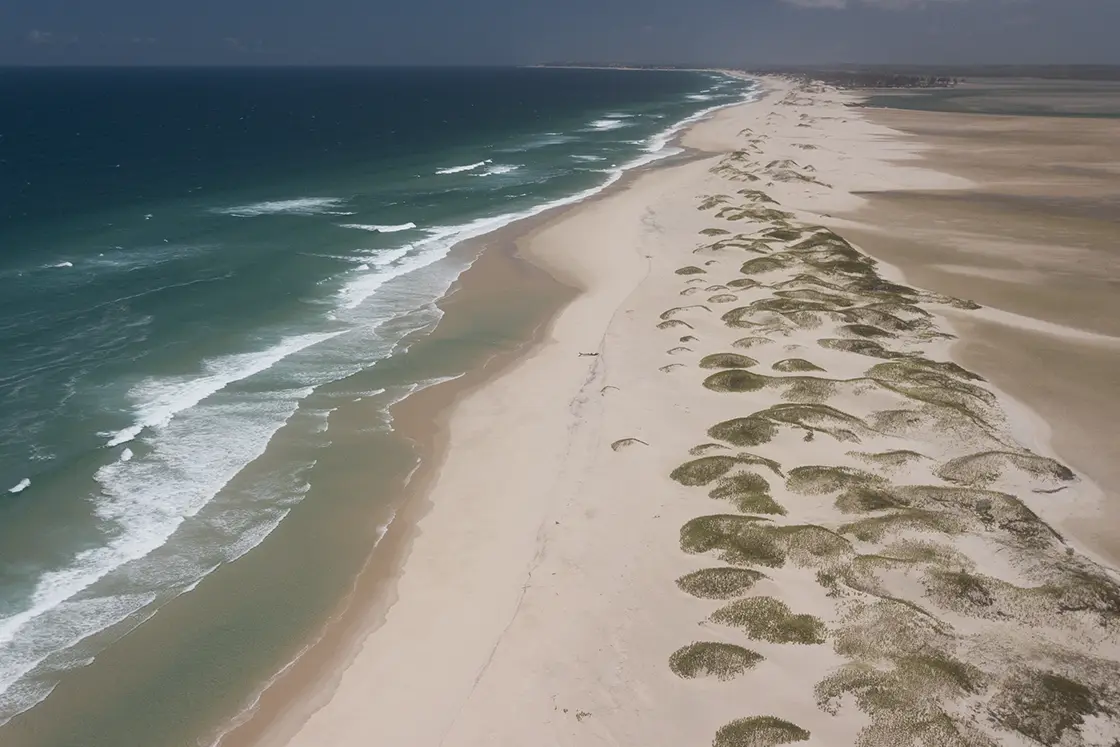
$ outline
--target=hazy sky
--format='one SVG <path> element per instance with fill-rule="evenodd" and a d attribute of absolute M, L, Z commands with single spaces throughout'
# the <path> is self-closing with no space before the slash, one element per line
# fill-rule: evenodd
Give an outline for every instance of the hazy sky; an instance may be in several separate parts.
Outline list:
<path fill-rule="evenodd" d="M 1120 63 L 1120 0 L 554 0 L 190 0 L 172 3 L 143 0 L 0 0 L 0 64 L 518 64 L 572 59 L 626 62 L 714 63 L 743 65 L 848 62 L 979 63 Z"/>

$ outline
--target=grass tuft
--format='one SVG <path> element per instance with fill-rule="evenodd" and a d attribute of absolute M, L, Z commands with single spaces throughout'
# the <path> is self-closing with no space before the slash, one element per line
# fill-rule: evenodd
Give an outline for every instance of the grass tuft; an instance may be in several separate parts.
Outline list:
<path fill-rule="evenodd" d="M 885 485 L 887 481 L 883 477 L 858 469 L 848 467 L 812 465 L 795 468 L 790 471 L 787 481 L 787 489 L 796 493 L 819 495 L 852 488 L 872 487 Z"/>
<path fill-rule="evenodd" d="M 744 369 L 753 367 L 758 365 L 758 361 L 747 356 L 733 353 L 721 353 L 704 356 L 700 362 L 700 368 L 717 369 Z"/>
<path fill-rule="evenodd" d="M 769 747 L 809 740 L 810 732 L 788 721 L 771 716 L 761 716 L 736 720 L 721 727 L 717 732 L 711 747 Z"/>
<path fill-rule="evenodd" d="M 753 473 L 742 473 L 719 479 L 719 483 L 709 494 L 710 498 L 731 501 L 740 512 L 752 514 L 785 515 L 787 511 L 771 497 L 769 483 L 762 477 Z"/>
<path fill-rule="evenodd" d="M 740 463 L 736 457 L 728 456 L 706 456 L 701 458 L 687 462 L 673 470 L 670 474 L 670 478 L 683 485 L 690 486 L 699 486 L 706 485 L 723 476 Z"/>
<path fill-rule="evenodd" d="M 824 338 L 817 341 L 820 346 L 829 349 L 842 351 L 870 357 L 890 360 L 904 355 L 888 349 L 876 342 L 863 339 L 844 339 Z"/>
<path fill-rule="evenodd" d="M 794 614 L 784 602 L 771 597 L 752 597 L 733 602 L 713 613 L 710 619 L 716 623 L 741 628 L 749 638 L 780 644 L 818 645 L 825 643 L 827 631 L 821 619 L 807 614 Z"/>
<path fill-rule="evenodd" d="M 751 569 L 730 567 L 719 567 L 699 570 L 681 577 L 676 582 L 680 589 L 693 596 L 705 599 L 725 600 L 741 596 L 752 588 L 758 581 L 768 578 L 762 573 Z"/>
<path fill-rule="evenodd" d="M 692 519 L 681 528 L 680 537 L 681 550 L 689 554 L 700 554 L 715 550 L 722 561 L 732 565 L 743 566 L 782 567 L 786 561 L 786 552 L 771 534 L 755 531 L 757 523 L 767 520 L 753 516 L 729 515 L 715 515 Z"/>
<path fill-rule="evenodd" d="M 748 349 L 754 347 L 771 343 L 774 341 L 766 337 L 754 336 L 739 339 L 732 343 L 732 347 Z"/>
<path fill-rule="evenodd" d="M 719 372 L 704 379 L 703 385 L 712 391 L 741 393 L 758 391 L 772 385 L 772 378 L 756 374 L 740 369 Z"/>
<path fill-rule="evenodd" d="M 778 434 L 778 428 L 774 423 L 764 418 L 751 417 L 739 418 L 720 423 L 709 429 L 708 436 L 739 446 L 748 447 L 760 445 L 770 441 Z"/>
<path fill-rule="evenodd" d="M 1070 469 L 1056 460 L 1029 453 L 1002 451 L 986 451 L 951 460 L 937 470 L 936 475 L 948 481 L 978 487 L 984 487 L 1002 478 L 1006 473 L 1014 471 L 1044 483 L 1049 488 L 1075 480 L 1076 476 Z"/>
<path fill-rule="evenodd" d="M 1054 673 L 1031 669 L 1022 669 L 1013 674 L 992 699 L 989 711 L 995 720 L 1005 728 L 1023 735 L 1036 742 L 1047 746 L 1084 743 L 1079 732 L 1086 716 L 1093 716 L 1105 711 L 1097 694 L 1085 685 Z"/>
<path fill-rule="evenodd" d="M 772 365 L 772 370 L 784 373 L 824 372 L 824 369 L 806 360 L 798 358 L 791 358 L 778 361 Z"/>
<path fill-rule="evenodd" d="M 702 677 L 714 677 L 722 681 L 731 680 L 752 668 L 764 658 L 759 654 L 737 645 L 706 641 L 693 643 L 678 650 L 671 655 L 669 662 L 670 670 L 681 678 L 690 679 Z"/>

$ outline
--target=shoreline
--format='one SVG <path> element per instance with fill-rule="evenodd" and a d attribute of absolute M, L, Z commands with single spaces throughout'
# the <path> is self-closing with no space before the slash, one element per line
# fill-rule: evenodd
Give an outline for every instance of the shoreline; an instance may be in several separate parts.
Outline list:
<path fill-rule="evenodd" d="M 356 573 L 393 540 L 382 536 L 392 524 L 395 503 L 415 457 L 402 437 L 385 434 L 387 407 L 418 381 L 422 387 L 475 368 L 466 361 L 484 361 L 491 348 L 501 350 L 532 337 L 529 319 L 552 301 L 534 296 L 503 305 L 518 318 L 495 322 L 490 318 L 458 339 L 445 339 L 442 346 L 419 345 L 381 365 L 330 384 L 314 395 L 329 419 L 329 432 L 314 429 L 328 445 L 306 471 L 309 500 L 297 502 L 291 516 L 240 562 L 219 568 L 207 583 L 168 603 L 153 622 L 144 621 L 136 632 L 106 648 L 90 666 L 77 667 L 61 681 L 48 701 L 17 716 L 4 730 L 16 744 L 32 745 L 66 741 L 84 733 L 101 742 L 180 740 L 202 733 L 201 742 L 239 720 L 242 706 L 250 706 L 261 683 L 288 672 L 294 660 L 310 665 L 320 647 L 305 647 L 354 595 L 350 584 Z M 592 199 L 648 167 L 672 163 L 674 129 L 721 102 L 740 101 L 747 86 L 721 84 L 733 93 L 701 104 L 689 103 L 649 121 L 643 144 L 612 160 L 609 172 L 587 174 L 562 197 L 526 211 L 496 210 L 502 220 L 474 221 L 469 226 L 492 229 L 510 217 L 527 216 L 451 247 L 449 262 L 427 272 L 419 285 L 436 292 L 416 299 L 395 296 L 391 287 L 388 301 L 432 300 L 442 292 L 456 304 L 459 295 L 447 286 L 470 262 L 478 248 L 498 236 L 512 235 L 568 209 L 577 200 Z M 303 444 L 302 423 L 275 439 L 266 458 L 252 472 L 268 477 Z M 322 537 L 330 543 L 307 562 L 290 552 Z M 714 76 L 698 76 L 695 91 L 721 82 Z M 138 723 L 130 713 L 143 702 L 147 721 Z M 430 336 L 419 333 L 408 337 L 396 350 Z M 430 320 L 435 316 L 413 311 L 405 317 Z M 199 692 L 190 705 L 182 696 Z M 410 352 L 432 348 L 418 358 Z"/>
<path fill-rule="evenodd" d="M 459 324 L 451 310 L 481 292 L 472 286 L 486 286 L 494 281 L 487 275 L 516 275 L 521 285 L 544 287 L 558 296 L 547 303 L 529 336 L 510 348 L 497 351 L 482 364 L 454 378 L 424 388 L 389 406 L 396 434 L 411 443 L 419 459 L 406 483 L 391 523 L 356 580 L 353 589 L 296 659 L 286 664 L 252 700 L 248 719 L 241 715 L 216 735 L 212 747 L 236 747 L 283 742 L 277 735 L 295 730 L 285 726 L 310 714 L 323 700 L 313 694 L 339 678 L 339 663 L 348 659 L 366 636 L 375 633 L 396 600 L 396 585 L 421 521 L 433 507 L 427 495 L 447 454 L 447 427 L 457 404 L 519 365 L 544 344 L 554 321 L 582 291 L 557 277 L 524 253 L 524 249 L 543 228 L 562 220 L 568 214 L 627 190 L 641 176 L 710 156 L 681 144 L 690 129 L 722 110 L 755 103 L 749 99 L 692 116 L 664 146 L 682 151 L 626 170 L 619 179 L 580 201 L 555 206 L 540 214 L 524 218 L 482 236 L 460 242 L 451 253 L 473 258 L 437 304 L 444 312 L 432 333 L 418 337 L 415 344 L 423 345 L 427 339 Z M 288 713 L 294 705 L 302 716 Z M 766 94 L 761 88 L 755 97 Z"/>
<path fill-rule="evenodd" d="M 567 236 L 588 236 L 589 226 L 603 227 L 608 219 L 595 209 L 606 202 L 627 203 L 628 189 L 617 188 L 570 207 L 530 231 L 522 240 L 530 262 L 557 281 L 583 288 L 535 331 L 535 342 L 527 343 L 484 374 L 433 387 L 397 405 L 405 432 L 410 418 L 435 413 L 435 421 L 412 437 L 428 443 L 429 469 L 413 476 L 418 498 L 408 504 L 417 511 L 408 536 L 399 540 L 407 546 L 407 560 L 394 582 L 393 599 L 377 609 L 380 626 L 365 629 L 363 641 L 355 641 L 352 658 L 319 693 L 319 698 L 253 743 L 303 745 L 341 744 L 376 723 L 379 735 L 389 741 L 423 745 L 522 742 L 546 723 L 559 742 L 574 744 L 606 739 L 597 719 L 611 718 L 610 734 L 631 740 L 660 733 L 654 725 L 645 725 L 619 712 L 604 714 L 572 699 L 589 685 L 610 701 L 619 686 L 628 691 L 636 685 L 663 694 L 672 691 L 671 684 L 648 678 L 665 667 L 663 662 L 636 661 L 631 654 L 615 663 L 631 672 L 612 685 L 587 681 L 579 672 L 600 670 L 598 663 L 577 656 L 570 664 L 552 660 L 563 651 L 594 651 L 594 643 L 586 637 L 597 630 L 609 640 L 620 636 L 638 650 L 659 650 L 663 641 L 641 637 L 624 621 L 611 623 L 606 601 L 596 601 L 581 583 L 597 588 L 600 596 L 632 603 L 653 592 L 645 583 L 645 570 L 634 570 L 628 561 L 647 562 L 659 571 L 680 565 L 675 555 L 636 556 L 633 546 L 622 557 L 592 543 L 606 539 L 594 521 L 597 517 L 616 527 L 621 519 L 610 506 L 597 505 L 587 496 L 564 493 L 536 497 L 531 506 L 514 506 L 477 491 L 489 481 L 477 471 L 486 467 L 463 464 L 465 453 L 492 459 L 503 450 L 495 445 L 478 446 L 482 423 L 513 425 L 542 438 L 531 455 L 525 454 L 528 464 L 502 465 L 513 485 L 537 485 L 533 468 L 559 469 L 554 479 L 569 487 L 585 484 L 578 465 L 586 465 L 588 474 L 611 473 L 591 451 L 611 430 L 612 415 L 590 397 L 589 385 L 613 380 L 607 367 L 635 368 L 632 362 L 611 357 L 611 350 L 621 344 L 615 328 L 637 300 L 638 287 L 649 285 L 653 254 L 624 258 L 612 257 L 613 266 L 595 266 L 587 256 L 565 257 L 563 224 L 583 226 L 582 235 L 569 227 Z M 518 403 L 533 417 L 533 398 L 524 399 L 535 379 L 549 395 L 568 391 L 574 419 L 567 439 L 511 422 L 522 417 Z M 797 714 L 799 726 L 825 727 L 852 739 L 867 722 L 858 717 L 830 718 L 798 706 L 788 684 L 760 698 L 784 716 Z M 1028 406 L 998 391 L 1011 427 L 1045 455 L 1053 452 L 1049 434 L 1038 427 L 1043 422 Z M 780 202 L 794 201 L 798 214 L 828 218 L 858 203 L 850 186 L 830 200 L 785 187 Z M 700 703 L 690 695 L 666 718 L 679 717 L 672 727 L 677 737 L 703 738 L 702 718 L 679 711 L 691 704 L 702 716 L 735 711 L 734 703 Z M 826 655 L 792 654 L 765 645 L 760 649 L 783 669 L 824 674 L 840 662 Z M 540 616 L 551 606 L 549 586 L 555 585 L 555 596 L 566 598 L 589 615 L 571 630 Z M 641 579 L 637 592 L 619 586 L 620 581 L 594 577 L 564 559 L 580 557 L 602 560 L 594 569 L 612 567 Z M 830 625 L 841 622 L 822 613 L 824 605 L 790 573 L 774 574 L 797 602 L 815 598 L 814 604 Z M 647 188 L 658 179 L 670 180 L 671 165 L 664 164 L 632 177 Z M 682 611 L 654 601 L 650 606 L 670 627 L 683 625 Z M 700 168 L 715 158 L 678 166 L 678 174 L 687 171 L 692 184 L 703 181 Z M 623 239 L 635 228 L 622 217 L 605 229 Z M 626 441 L 647 445 L 641 428 L 631 437 L 613 442 L 612 450 L 618 453 Z M 394 692 L 379 691 L 384 702 L 368 702 L 369 689 L 389 682 Z M 465 645 L 449 649 L 446 634 L 453 629 L 465 637 Z M 661 511 L 684 518 L 692 511 L 662 502 Z M 635 532 L 662 536 L 662 532 L 642 518 Z M 628 471 L 642 489 L 658 490 L 656 482 Z M 551 691 L 553 716 L 548 717 L 537 699 Z M 698 140 L 708 120 L 689 129 L 681 138 Z M 551 664 L 539 672 L 531 663 L 537 650 Z M 574 352 L 591 351 L 598 355 L 589 362 L 571 359 Z M 778 86 L 751 104 L 757 104 L 787 91 Z M 514 436 L 493 437 L 503 446 L 518 448 Z M 456 493 L 465 489 L 479 504 L 465 505 Z M 901 171 L 891 174 L 904 184 L 919 174 Z M 548 581 L 547 568 L 564 571 L 566 577 Z M 478 532 L 489 525 L 484 519 L 502 523 L 492 534 Z M 561 410 L 541 404 L 542 413 L 551 411 L 555 427 Z M 887 278 L 896 271 L 905 276 L 900 267 L 886 266 L 882 275 Z M 399 616 L 395 630 L 384 631 L 391 616 Z M 591 330 L 586 345 L 579 341 L 581 328 Z M 697 401 L 693 405 L 711 415 L 717 411 Z M 629 376 L 623 389 L 637 386 L 640 379 Z M 667 703 L 646 691 L 645 702 Z M 457 617 L 458 626 L 431 615 Z M 449 575 L 473 588 L 452 586 Z M 424 683 L 425 691 L 408 693 L 409 687 Z M 950 361 L 960 349 L 960 341 L 951 345 Z M 500 547 L 480 549 L 478 543 L 500 543 Z M 597 394 L 602 398 L 615 386 L 605 385 Z M 642 210 L 632 205 L 627 215 L 642 215 Z M 559 647 L 557 651 L 539 651 L 542 644 Z M 578 282 L 594 276 L 600 286 Z M 439 653 L 424 649 L 425 641 L 437 647 Z M 558 393 L 550 383 L 567 382 Z M 513 709 L 508 723 L 499 715 Z M 451 542 L 457 550 L 434 546 Z M 649 251 L 644 243 L 630 248 Z M 520 709 L 510 697 L 522 700 Z M 598 347 L 589 343 L 601 336 Z M 427 669 L 438 661 L 439 670 Z M 509 491 L 506 499 L 521 493 Z M 426 657 L 409 661 L 409 655 Z"/>

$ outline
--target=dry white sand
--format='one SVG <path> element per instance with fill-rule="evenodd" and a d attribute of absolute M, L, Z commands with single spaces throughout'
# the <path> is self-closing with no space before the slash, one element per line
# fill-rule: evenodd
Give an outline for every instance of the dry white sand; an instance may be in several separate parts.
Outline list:
<path fill-rule="evenodd" d="M 1050 458 L 1044 423 L 953 365 L 944 311 L 983 314 L 951 299 L 883 284 L 898 277 L 823 229 L 831 214 L 858 206 L 861 188 L 967 188 L 968 183 L 911 164 L 916 145 L 864 120 L 839 93 L 769 78 L 763 101 L 724 111 L 688 132 L 685 143 L 712 156 L 639 176 L 629 188 L 570 212 L 526 240 L 522 253 L 584 292 L 556 318 L 547 341 L 524 360 L 456 405 L 449 420 L 449 446 L 386 618 L 307 712 L 275 725 L 268 741 L 294 747 L 540 745 L 854 745 L 1114 745 L 1120 733 L 1120 588 L 1111 572 L 1047 526 L 1093 510 L 1096 488 Z"/>

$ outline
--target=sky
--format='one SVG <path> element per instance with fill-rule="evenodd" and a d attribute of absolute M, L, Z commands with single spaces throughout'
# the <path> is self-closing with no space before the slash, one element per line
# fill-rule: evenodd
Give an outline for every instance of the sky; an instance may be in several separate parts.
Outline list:
<path fill-rule="evenodd" d="M 1120 64 L 1120 0 L 553 0 L 193 0 L 171 3 L 148 0 L 0 0 L 0 65 L 461 65 L 499 65 L 565 61 L 696 64 L 739 66 L 886 63 L 932 64 L 1055 63 Z"/>

